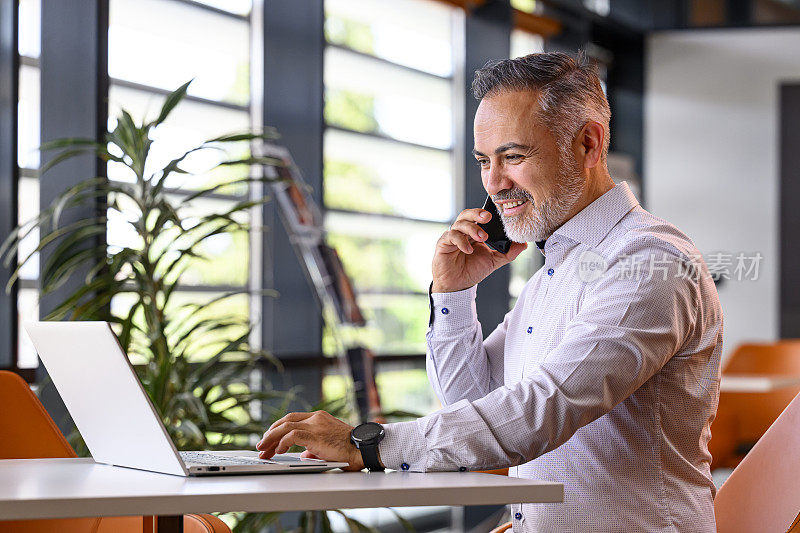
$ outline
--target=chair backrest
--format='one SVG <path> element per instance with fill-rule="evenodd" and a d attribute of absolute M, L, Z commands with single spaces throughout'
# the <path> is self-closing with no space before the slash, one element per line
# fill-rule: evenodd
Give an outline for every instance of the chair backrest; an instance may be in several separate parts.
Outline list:
<path fill-rule="evenodd" d="M 0 459 L 50 458 L 75 457 L 75 453 L 41 403 L 24 380 L 16 374 L 6 371 L 0 371 L 0 442 Z"/>
<path fill-rule="evenodd" d="M 709 449 L 712 455 L 712 468 L 723 467 L 735 467 L 742 456 L 736 449 L 741 445 L 756 442 L 800 391 L 800 385 L 767 392 L 752 393 L 730 392 L 721 392 L 717 415 L 712 427 L 712 438 L 709 444 Z M 728 360 L 723 369 L 723 375 L 755 375 L 800 376 L 800 340 L 792 339 L 766 343 L 746 343 L 737 347 Z"/>
<path fill-rule="evenodd" d="M 800 511 L 800 485 L 797 481 L 800 467 L 800 395 L 797 395 L 737 467 L 717 493 L 715 500 L 715 510 L 718 533 L 749 531 L 787 532 Z"/>
<path fill-rule="evenodd" d="M 16 459 L 76 457 L 76 454 L 27 383 L 16 374 L 6 371 L 0 371 L 0 459 Z M 143 529 L 143 517 L 117 517 L 15 521 L 0 521 L 0 531 L 7 533 L 140 533 Z M 230 529 L 219 519 L 211 515 L 185 515 L 184 520 L 184 533 L 230 533 Z"/>
<path fill-rule="evenodd" d="M 723 374 L 755 374 L 778 375 L 800 375 L 800 339 L 787 339 L 769 343 L 745 343 L 738 346 L 728 359 L 723 369 Z"/>

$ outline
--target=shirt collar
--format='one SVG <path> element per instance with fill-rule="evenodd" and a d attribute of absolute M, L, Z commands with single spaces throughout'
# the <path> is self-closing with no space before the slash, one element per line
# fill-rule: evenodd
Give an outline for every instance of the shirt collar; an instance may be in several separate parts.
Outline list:
<path fill-rule="evenodd" d="M 591 248 L 596 247 L 618 222 L 639 203 L 626 182 L 622 181 L 598 198 L 559 227 L 548 240 L 548 243 L 552 241 L 558 241 L 558 236 L 563 237 L 586 244 Z"/>

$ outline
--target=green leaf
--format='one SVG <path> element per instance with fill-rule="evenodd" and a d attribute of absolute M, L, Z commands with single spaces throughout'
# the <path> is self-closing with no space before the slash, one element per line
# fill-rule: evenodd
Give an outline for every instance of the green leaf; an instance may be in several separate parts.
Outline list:
<path fill-rule="evenodd" d="M 56 149 L 71 148 L 80 146 L 85 147 L 89 147 L 100 150 L 105 149 L 105 146 L 94 139 L 86 138 L 76 138 L 63 138 L 43 143 L 39 147 L 39 151 L 47 151 Z"/>
<path fill-rule="evenodd" d="M 92 148 L 76 148 L 74 149 L 66 150 L 60 153 L 40 167 L 39 174 L 41 176 L 46 173 L 49 169 L 63 161 L 79 155 L 90 153 L 94 151 Z"/>
<path fill-rule="evenodd" d="M 83 219 L 71 224 L 58 229 L 41 238 L 40 242 L 35 249 L 28 254 L 19 264 L 10 277 L 7 286 L 7 290 L 11 288 L 18 278 L 21 268 L 37 253 L 50 243 L 62 236 L 70 233 L 83 227 L 94 225 L 99 220 L 105 221 L 104 217 L 99 218 Z"/>
<path fill-rule="evenodd" d="M 211 187 L 199 190 L 187 196 L 184 200 L 187 202 L 199 197 L 204 197 L 217 191 L 222 188 L 229 187 L 235 185 L 247 183 L 263 183 L 270 182 L 275 180 L 271 178 L 253 178 L 247 177 L 218 184 Z M 264 201 L 268 200 L 265 196 Z"/>
<path fill-rule="evenodd" d="M 0 247 L 0 256 L 4 256 L 3 263 L 5 267 L 9 267 L 13 259 L 16 259 L 15 255 L 19 245 L 31 232 L 47 222 L 50 218 L 52 213 L 52 208 L 41 212 L 35 217 L 14 229 L 9 236 Z"/>
<path fill-rule="evenodd" d="M 177 89 L 168 95 L 156 120 L 151 123 L 150 126 L 154 127 L 164 122 L 171 112 L 186 95 L 189 85 L 192 83 L 193 79 L 185 83 Z"/>
<path fill-rule="evenodd" d="M 108 284 L 108 280 L 99 278 L 86 285 L 81 286 L 45 317 L 44 320 L 61 320 L 68 316 L 75 306 L 84 298 L 96 291 L 106 288 Z"/>
<path fill-rule="evenodd" d="M 218 164 L 215 168 L 237 165 L 261 165 L 284 166 L 284 163 L 278 159 L 270 157 L 264 157 L 252 156 L 246 158 L 224 161 Z"/>
<path fill-rule="evenodd" d="M 244 132 L 224 135 L 207 140 L 204 144 L 205 145 L 213 143 L 219 143 L 236 142 L 258 140 L 272 140 L 278 138 L 279 136 L 277 132 L 274 128 L 265 128 L 263 133 Z"/>
<path fill-rule="evenodd" d="M 106 178 L 96 178 L 85 180 L 66 190 L 57 197 L 52 205 L 53 213 L 52 226 L 53 230 L 57 228 L 63 211 L 67 208 L 78 204 L 83 200 L 106 196 L 109 192 L 102 185 L 108 182 Z M 97 186 L 97 190 L 91 192 L 87 195 L 79 195 L 84 191 Z"/>
<path fill-rule="evenodd" d="M 74 233 L 60 243 L 57 249 L 49 255 L 40 275 L 42 295 L 50 293 L 62 286 L 64 282 L 80 269 L 88 263 L 94 263 L 100 254 L 105 252 L 105 245 L 73 250 L 74 244 L 83 240 L 84 236 L 88 237 L 98 234 L 105 234 L 105 228 L 101 231 L 97 228 L 87 228 Z"/>

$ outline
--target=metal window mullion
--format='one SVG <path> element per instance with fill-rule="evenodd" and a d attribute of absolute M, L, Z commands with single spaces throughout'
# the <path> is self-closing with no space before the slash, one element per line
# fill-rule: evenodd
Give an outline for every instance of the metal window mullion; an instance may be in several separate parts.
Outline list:
<path fill-rule="evenodd" d="M 40 65 L 39 58 L 27 56 L 20 56 L 19 59 L 20 65 L 28 66 L 30 67 L 39 68 Z"/>
<path fill-rule="evenodd" d="M 41 0 L 41 142 L 46 142 L 65 137 L 78 137 L 102 139 L 107 127 L 108 69 L 108 0 L 76 2 L 64 2 L 60 0 Z M 44 208 L 49 205 L 66 189 L 88 178 L 106 175 L 106 165 L 98 158 L 87 155 L 66 160 L 49 170 L 45 179 L 40 181 L 40 205 Z M 41 398 L 45 406 L 64 434 L 69 434 L 74 427 L 63 404 L 52 386 L 42 387 Z M 76 275 L 61 287 L 40 299 L 39 312 L 43 318 L 69 295 L 82 285 L 84 276 Z M 67 210 L 61 220 L 66 224 L 104 212 L 106 202 L 100 201 Z M 46 262 L 51 251 L 47 248 L 40 253 L 42 265 Z M 99 236 L 90 244 L 102 246 L 105 241 L 104 236 Z M 42 164 L 54 156 L 51 151 L 42 154 Z M 38 376 L 44 381 L 46 373 L 40 364 Z"/>
<path fill-rule="evenodd" d="M 17 224 L 18 195 L 17 178 L 17 132 L 18 118 L 17 114 L 19 82 L 19 57 L 17 53 L 18 29 L 18 2 L 14 0 L 0 0 L 0 242 L 5 240 Z M 17 369 L 17 291 L 16 286 L 9 294 L 4 290 L 12 270 L 0 266 L 0 329 L 0 368 Z M 16 260 L 12 260 L 11 265 L 16 264 Z"/>
<path fill-rule="evenodd" d="M 323 0 L 265 0 L 262 16 L 255 23 L 262 24 L 263 45 L 263 118 L 265 126 L 275 126 L 282 136 L 280 142 L 287 147 L 312 190 L 315 202 L 321 204 L 323 188 L 322 177 L 324 15 Z M 313 293 L 274 205 L 270 203 L 263 207 L 263 225 L 269 229 L 262 233 L 263 256 L 262 287 L 276 289 L 281 297 L 275 298 L 266 295 L 262 298 L 263 318 L 261 324 L 264 347 L 276 356 L 289 358 L 304 353 L 321 354 L 322 316 Z M 292 385 L 303 386 L 305 399 L 312 404 L 321 400 L 322 371 L 317 368 L 296 368 L 285 376 Z M 284 379 L 264 372 L 264 380 L 274 380 L 273 387 L 285 388 Z"/>

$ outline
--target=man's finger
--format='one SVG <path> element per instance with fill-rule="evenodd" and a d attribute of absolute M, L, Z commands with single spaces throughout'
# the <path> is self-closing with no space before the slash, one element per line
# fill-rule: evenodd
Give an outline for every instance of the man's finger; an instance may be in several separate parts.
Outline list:
<path fill-rule="evenodd" d="M 466 220 L 474 222 L 486 223 L 490 220 L 492 216 L 490 212 L 481 208 L 470 208 L 462 211 L 457 217 L 456 222 L 460 220 Z"/>
<path fill-rule="evenodd" d="M 469 240 L 468 236 L 456 230 L 452 230 L 447 232 L 446 240 L 457 247 L 460 251 L 466 254 L 470 254 L 473 252 L 473 248 Z"/>
<path fill-rule="evenodd" d="M 299 428 L 307 428 L 308 424 L 304 421 L 294 422 L 288 421 L 268 431 L 256 446 L 257 449 L 263 451 L 269 451 L 288 433 Z"/>
<path fill-rule="evenodd" d="M 308 418 L 314 414 L 313 412 L 293 412 L 286 415 L 272 424 L 265 433 L 277 426 L 288 421 L 295 422 L 299 421 L 304 420 Z"/>
<path fill-rule="evenodd" d="M 477 242 L 484 242 L 488 237 L 485 231 L 479 227 L 476 223 L 465 220 L 458 220 L 452 225 L 451 230 L 455 230 L 467 235 Z"/>
<path fill-rule="evenodd" d="M 294 445 L 302 446 L 307 448 L 312 442 L 313 436 L 312 432 L 299 429 L 294 429 L 288 432 L 280 441 L 275 450 L 275 454 L 281 454 L 287 452 L 289 448 Z"/>
<path fill-rule="evenodd" d="M 301 453 L 301 457 L 304 458 L 317 459 L 321 459 L 312 453 L 308 450 L 306 450 Z"/>

